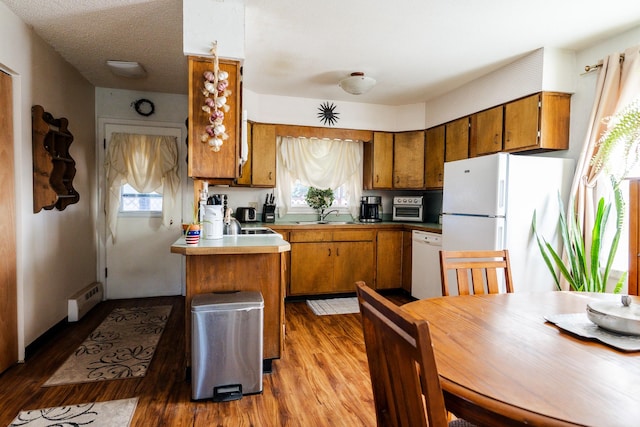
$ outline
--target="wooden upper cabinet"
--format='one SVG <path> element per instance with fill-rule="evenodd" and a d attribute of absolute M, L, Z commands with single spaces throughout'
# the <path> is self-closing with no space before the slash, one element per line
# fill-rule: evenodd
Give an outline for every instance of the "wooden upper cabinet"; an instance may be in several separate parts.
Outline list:
<path fill-rule="evenodd" d="M 448 123 L 445 126 L 445 160 L 446 162 L 469 158 L 469 117 L 467 116 Z"/>
<path fill-rule="evenodd" d="M 373 132 L 373 141 L 369 143 L 365 143 L 363 149 L 364 153 L 363 172 L 363 183 L 364 189 L 393 189 L 393 158 L 394 142 L 393 133 L 383 132 Z"/>
<path fill-rule="evenodd" d="M 248 153 L 247 160 L 241 166 L 239 169 L 239 175 L 235 183 L 236 186 L 251 186 L 252 178 L 252 167 L 253 161 L 252 156 L 253 150 L 252 143 L 253 145 L 252 136 L 253 124 L 248 122 L 246 128 L 246 138 Z"/>
<path fill-rule="evenodd" d="M 195 178 L 210 179 L 224 179 L 235 180 L 239 175 L 238 166 L 240 139 L 240 118 L 241 104 L 240 65 L 238 61 L 219 60 L 219 69 L 229 72 L 228 87 L 232 94 L 227 98 L 227 104 L 230 108 L 225 114 L 223 123 L 229 137 L 218 152 L 212 151 L 207 142 L 202 142 L 201 136 L 206 133 L 205 128 L 209 123 L 209 114 L 201 109 L 205 102 L 205 97 L 202 91 L 204 83 L 203 73 L 208 70 L 213 71 L 213 63 L 211 58 L 195 57 L 191 56 L 188 60 L 189 64 L 189 116 L 188 143 L 188 175 Z"/>
<path fill-rule="evenodd" d="M 570 94 L 551 92 L 542 92 L 506 104 L 504 114 L 504 151 L 512 152 L 525 151 L 544 151 L 569 149 Z"/>
<path fill-rule="evenodd" d="M 401 132 L 394 135 L 393 177 L 393 187 L 397 189 L 424 189 L 425 131 L 424 130 L 419 131 Z"/>
<path fill-rule="evenodd" d="M 254 123 L 252 127 L 252 149 L 249 156 L 252 158 L 252 172 L 251 185 L 257 187 L 275 187 L 276 183 L 276 126 L 271 124 L 264 124 Z"/>
<path fill-rule="evenodd" d="M 502 105 L 471 115 L 470 157 L 473 157 L 500 152 L 503 148 L 503 106 Z"/>
<path fill-rule="evenodd" d="M 445 125 L 441 125 L 436 127 L 428 129 L 426 132 L 425 149 L 425 188 L 443 188 L 445 141 Z"/>

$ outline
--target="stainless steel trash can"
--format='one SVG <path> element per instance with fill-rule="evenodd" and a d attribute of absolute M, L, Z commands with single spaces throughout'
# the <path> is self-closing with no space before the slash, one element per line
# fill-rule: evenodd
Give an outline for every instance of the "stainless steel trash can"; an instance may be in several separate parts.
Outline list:
<path fill-rule="evenodd" d="M 242 395 L 262 393 L 263 357 L 263 319 L 264 301 L 261 292 L 240 291 L 236 292 L 199 294 L 193 297 L 191 304 L 192 328 L 191 350 L 192 358 L 191 372 L 192 400 L 209 399 L 216 401 L 226 401 L 240 399 Z"/>

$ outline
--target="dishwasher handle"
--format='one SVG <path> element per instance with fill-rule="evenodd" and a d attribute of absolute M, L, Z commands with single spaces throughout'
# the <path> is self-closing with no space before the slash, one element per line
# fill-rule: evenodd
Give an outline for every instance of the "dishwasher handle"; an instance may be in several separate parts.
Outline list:
<path fill-rule="evenodd" d="M 441 235 L 416 231 L 414 229 L 412 237 L 412 241 L 415 243 L 425 244 L 431 246 L 442 246 L 442 239 Z"/>

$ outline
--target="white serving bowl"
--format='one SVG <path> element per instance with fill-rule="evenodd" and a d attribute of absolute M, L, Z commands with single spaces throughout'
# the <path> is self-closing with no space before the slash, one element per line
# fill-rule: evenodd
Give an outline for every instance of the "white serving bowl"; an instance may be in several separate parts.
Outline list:
<path fill-rule="evenodd" d="M 640 335 L 640 305 L 631 303 L 627 306 L 623 305 L 621 301 L 611 301 L 600 300 L 588 302 L 586 310 L 588 318 L 594 323 L 600 327 L 620 334 L 631 335 Z"/>

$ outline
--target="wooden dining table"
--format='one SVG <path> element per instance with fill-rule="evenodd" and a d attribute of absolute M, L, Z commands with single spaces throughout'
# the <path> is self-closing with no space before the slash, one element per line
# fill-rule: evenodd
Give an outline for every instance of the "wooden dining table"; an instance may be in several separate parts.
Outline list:
<path fill-rule="evenodd" d="M 533 426 L 578 426 L 621 427 L 640 426 L 640 352 L 621 351 L 602 343 L 572 334 L 545 320 L 545 316 L 556 314 L 584 313 L 588 302 L 597 298 L 610 298 L 619 300 L 621 296 L 558 291 L 543 293 L 516 293 L 487 295 L 453 296 L 420 300 L 403 305 L 404 309 L 429 322 L 437 365 L 448 411 L 479 425 L 492 426 L 528 425 Z M 639 297 L 633 297 L 633 303 L 640 303 Z"/>

